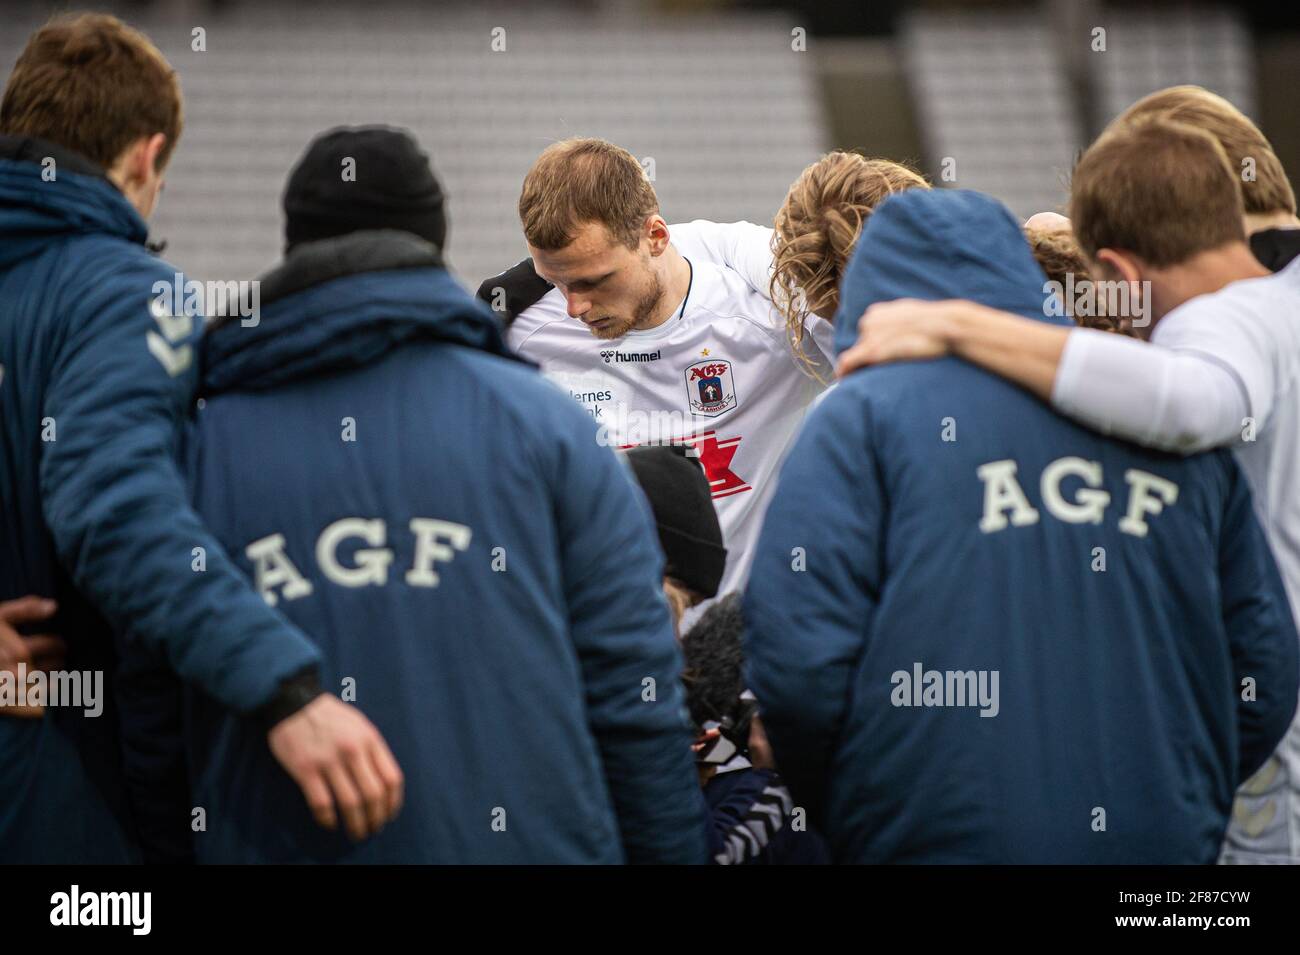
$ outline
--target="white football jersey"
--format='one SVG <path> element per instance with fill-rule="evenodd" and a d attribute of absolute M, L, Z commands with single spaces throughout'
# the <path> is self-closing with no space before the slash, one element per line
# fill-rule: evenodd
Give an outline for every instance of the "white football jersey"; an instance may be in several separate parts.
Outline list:
<path fill-rule="evenodd" d="M 707 476 L 729 556 L 719 595 L 744 587 L 761 523 L 782 461 L 811 403 L 826 387 L 803 371 L 792 353 L 781 318 L 741 274 L 705 258 L 696 242 L 673 242 L 693 267 L 690 288 L 682 307 L 660 326 L 611 340 L 597 339 L 580 320 L 569 317 L 563 294 L 554 288 L 514 320 L 507 342 L 586 408 L 599 427 L 598 440 L 619 449 L 641 444 L 687 444 L 695 450 Z M 829 323 L 821 322 L 807 353 L 821 364 L 820 375 L 829 381 L 830 371 L 822 347 L 829 335 Z"/>

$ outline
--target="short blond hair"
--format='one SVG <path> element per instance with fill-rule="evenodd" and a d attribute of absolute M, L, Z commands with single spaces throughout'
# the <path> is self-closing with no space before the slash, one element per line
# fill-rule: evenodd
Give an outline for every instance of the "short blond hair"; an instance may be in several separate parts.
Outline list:
<path fill-rule="evenodd" d="M 773 270 L 769 290 L 772 301 L 784 317 L 790 346 L 810 371 L 812 366 L 803 349 L 804 325 L 809 314 L 830 315 L 837 309 L 839 286 L 866 221 L 877 206 L 891 195 L 911 188 L 929 188 L 929 184 L 917 171 L 899 163 L 843 151 L 833 151 L 806 167 L 792 185 L 774 221 Z"/>
<path fill-rule="evenodd" d="M 1246 213 L 1263 214 L 1282 212 L 1295 216 L 1297 208 L 1294 190 L 1278 157 L 1260 129 L 1228 100 L 1199 86 L 1182 85 L 1156 91 L 1130 106 L 1115 122 L 1126 123 L 1139 119 L 1159 116 L 1199 128 L 1213 136 L 1223 148 L 1237 178 Z M 1247 168 L 1252 168 L 1253 174 L 1249 179 L 1243 174 Z"/>
<path fill-rule="evenodd" d="M 641 164 L 625 149 L 601 139 L 572 138 L 555 143 L 543 151 L 525 177 L 518 208 L 526 240 L 532 247 L 547 251 L 563 249 L 573 241 L 581 227 L 591 222 L 603 223 L 615 240 L 634 250 L 639 244 L 646 219 L 660 210 L 657 196 Z"/>
<path fill-rule="evenodd" d="M 1107 248 L 1128 251 L 1156 268 L 1183 263 L 1194 255 L 1234 241 L 1245 242 L 1242 197 L 1224 149 L 1213 136 L 1194 127 L 1157 116 L 1124 124 L 1112 124 L 1085 152 L 1075 168 L 1071 184 L 1070 213 L 1074 235 L 1085 255 L 1095 262 L 1098 249 Z"/>

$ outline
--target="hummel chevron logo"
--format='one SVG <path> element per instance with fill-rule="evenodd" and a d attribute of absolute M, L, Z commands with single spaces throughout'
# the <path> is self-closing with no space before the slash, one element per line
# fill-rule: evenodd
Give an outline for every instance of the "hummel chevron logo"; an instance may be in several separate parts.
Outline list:
<path fill-rule="evenodd" d="M 190 367 L 193 359 L 192 347 L 186 344 L 174 349 L 172 345 L 183 340 L 190 335 L 193 329 L 194 317 L 186 314 L 174 315 L 156 299 L 151 306 L 151 313 L 163 334 L 151 331 L 146 334 L 146 341 L 149 351 L 159 362 L 171 377 L 176 377 Z"/>

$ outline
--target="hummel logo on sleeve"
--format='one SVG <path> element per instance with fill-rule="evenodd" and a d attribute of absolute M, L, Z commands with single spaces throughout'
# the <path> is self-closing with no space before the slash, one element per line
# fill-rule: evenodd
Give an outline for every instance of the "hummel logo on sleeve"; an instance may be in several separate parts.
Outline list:
<path fill-rule="evenodd" d="M 186 314 L 174 315 L 164 302 L 156 300 L 151 305 L 151 313 L 163 335 L 151 330 L 146 335 L 146 343 L 149 350 L 171 377 L 176 377 L 190 367 L 193 359 L 192 347 L 184 342 L 193 332 L 194 316 Z"/>

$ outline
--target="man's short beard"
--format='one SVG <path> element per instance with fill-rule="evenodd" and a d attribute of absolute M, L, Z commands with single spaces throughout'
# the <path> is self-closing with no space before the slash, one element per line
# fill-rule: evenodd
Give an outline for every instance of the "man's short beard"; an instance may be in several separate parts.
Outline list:
<path fill-rule="evenodd" d="M 652 286 L 636 305 L 631 320 L 617 322 L 604 329 L 589 328 L 593 335 L 602 340 L 610 340 L 623 337 L 627 332 L 641 327 L 652 318 L 660 306 L 665 293 L 663 283 L 657 273 L 652 273 Z"/>

